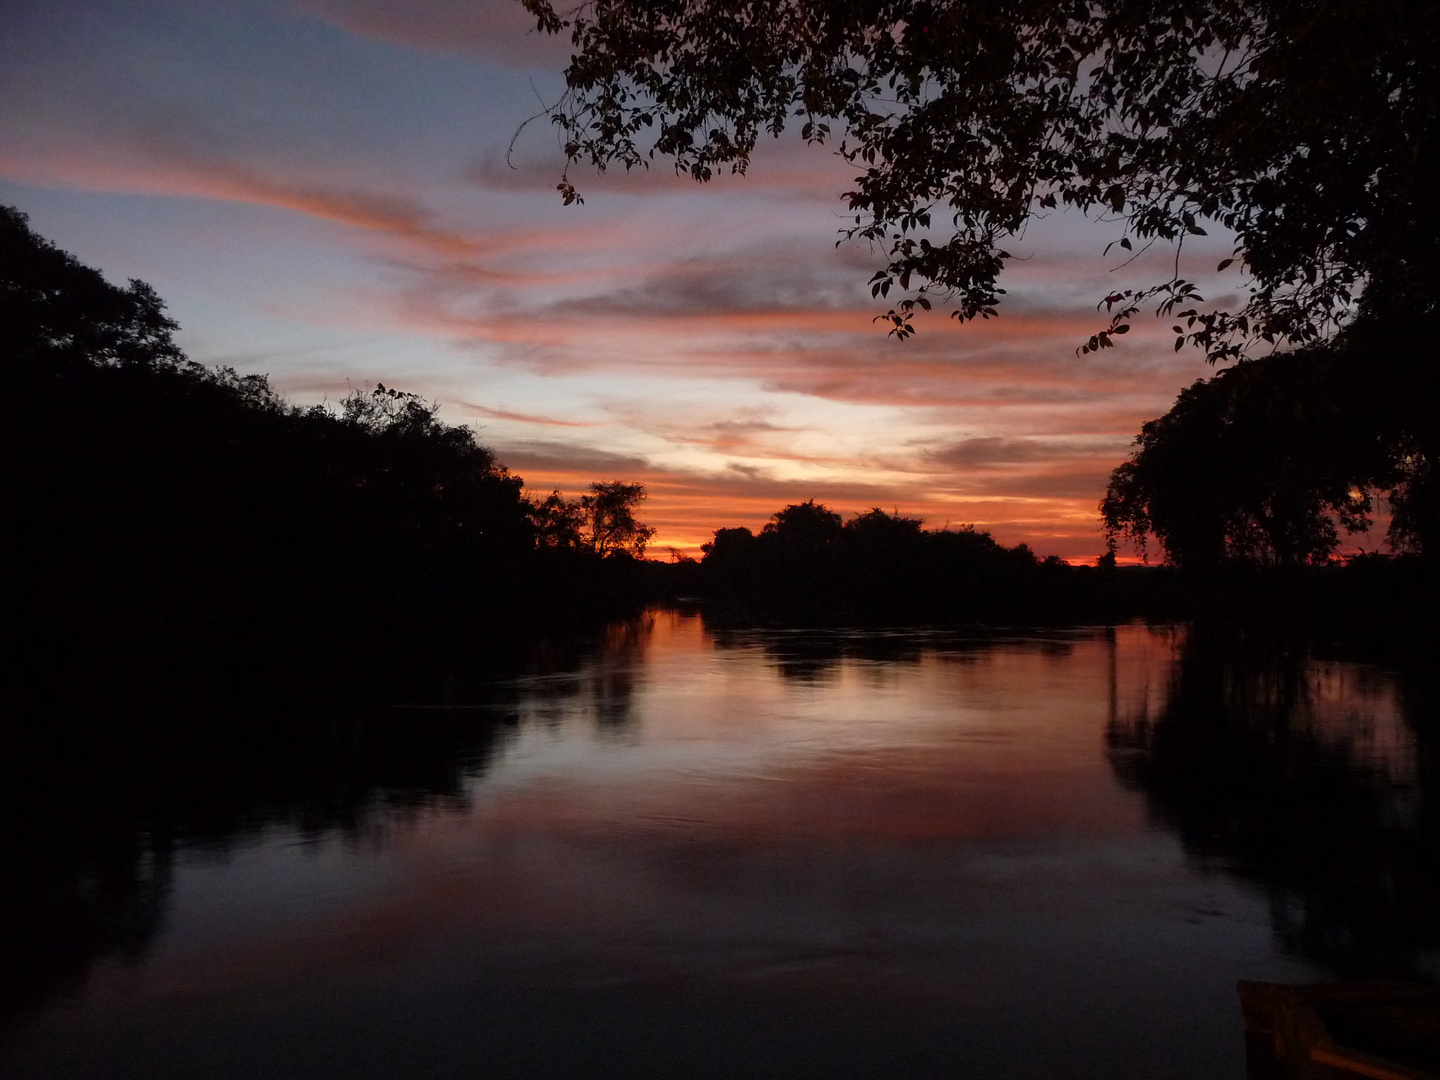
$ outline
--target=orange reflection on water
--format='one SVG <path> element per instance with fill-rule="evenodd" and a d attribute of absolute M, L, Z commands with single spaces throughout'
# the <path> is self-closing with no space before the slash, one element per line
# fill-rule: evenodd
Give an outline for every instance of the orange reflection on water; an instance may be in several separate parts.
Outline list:
<path fill-rule="evenodd" d="M 225 975 L 243 984 L 394 957 L 443 930 L 569 957 L 566 964 L 659 962 L 676 951 L 726 949 L 733 918 L 773 928 L 794 918 L 787 905 L 801 895 L 821 923 L 852 901 L 882 912 L 899 896 L 942 909 L 986 901 L 956 894 L 956 883 L 935 862 L 937 850 L 978 856 L 1024 844 L 1053 848 L 1147 830 L 1140 802 L 1113 782 L 1099 737 L 1114 708 L 1135 708 L 1162 690 L 1173 641 L 1143 628 L 1013 639 L 956 639 L 927 634 L 716 634 L 696 616 L 659 612 L 648 623 L 615 628 L 583 669 L 527 679 L 518 698 L 518 727 L 500 762 L 473 784 L 468 811 L 429 811 L 391 825 L 376 853 L 385 873 L 292 922 L 199 954 L 158 955 L 149 977 L 178 995 Z M 869 878 L 876 860 L 884 863 L 889 882 Z"/>
<path fill-rule="evenodd" d="M 189 859 L 176 870 L 169 926 L 141 964 L 105 964 L 68 1014 L 47 1017 L 40 1060 L 110 1060 L 116 1032 L 159 1059 L 213 1043 L 251 1053 L 244 1032 L 302 1032 L 274 1053 L 292 1062 L 318 1031 L 328 1052 L 366 1059 L 372 1048 L 406 1047 L 415 1060 L 493 1064 L 498 1075 L 578 1075 L 569 1065 L 641 1053 L 683 1075 L 767 1075 L 776 1056 L 814 1054 L 819 1075 L 889 1075 L 897 1044 L 923 1047 L 931 1076 L 962 1052 L 990 1063 L 981 1075 L 1238 1075 L 1244 1058 L 1232 989 L 1237 976 L 1307 982 L 1322 972 L 1277 949 L 1271 897 L 1214 861 L 1208 828 L 1200 851 L 1177 840 L 1163 803 L 1134 785 L 1144 740 L 1114 740 L 1114 732 L 1174 732 L 1180 632 L 1139 627 L 1007 634 L 730 630 L 670 611 L 613 629 L 580 664 L 544 658 L 500 700 L 506 737 L 496 758 L 472 777 L 463 801 L 376 814 L 367 830 L 315 838 L 277 827 L 217 859 Z M 1308 663 L 1289 681 L 1249 680 L 1242 689 L 1257 700 L 1293 694 L 1287 722 L 1403 781 L 1414 751 L 1391 682 L 1358 666 Z M 693 1038 L 665 1025 L 676 1018 L 699 1026 Z"/>

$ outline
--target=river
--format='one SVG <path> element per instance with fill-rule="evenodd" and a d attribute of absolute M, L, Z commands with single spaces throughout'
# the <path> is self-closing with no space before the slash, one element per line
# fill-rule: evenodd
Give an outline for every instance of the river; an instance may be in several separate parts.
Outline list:
<path fill-rule="evenodd" d="M 476 699 L 425 701 L 403 711 L 404 724 L 467 732 L 435 747 L 434 782 L 376 776 L 335 795 L 291 786 L 254 799 L 222 824 L 135 832 L 118 900 L 93 900 L 107 879 L 88 862 L 64 877 L 79 915 L 53 934 L 92 938 L 34 945 L 36 965 L 75 945 L 64 974 L 18 1002 L 0 1029 L 0 1072 L 13 1077 L 886 1076 L 1242 1078 L 1246 1065 L 1235 980 L 1309 981 L 1356 973 L 1439 975 L 1431 760 L 1403 685 L 1378 667 L 1308 658 L 1245 668 L 1207 658 L 1180 629 L 1140 627 L 1039 632 L 803 631 L 711 626 L 697 613 L 658 611 L 613 629 L 576 655 L 540 661 Z"/>

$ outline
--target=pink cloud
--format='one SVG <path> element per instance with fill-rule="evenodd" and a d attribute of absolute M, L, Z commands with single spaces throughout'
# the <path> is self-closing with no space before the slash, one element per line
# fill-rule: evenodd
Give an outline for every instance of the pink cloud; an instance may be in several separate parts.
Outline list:
<path fill-rule="evenodd" d="M 388 0 L 295 0 L 295 6 L 301 11 L 363 37 L 446 55 L 471 56 L 508 66 L 540 66 L 560 71 L 567 62 L 571 51 L 568 36 L 538 33 L 534 18 L 524 11 L 518 0 L 406 0 L 405 4 Z"/>
<path fill-rule="evenodd" d="M 118 151 L 64 149 L 24 157 L 0 151 L 0 176 L 24 183 L 98 192 L 175 197 L 231 202 L 287 211 L 351 229 L 385 243 L 392 262 L 449 282 L 453 291 L 566 284 L 588 276 L 565 270 L 525 269 L 514 265 L 589 242 L 601 247 L 612 241 L 617 227 L 605 223 L 576 228 L 574 221 L 550 227 L 448 228 L 419 200 L 399 194 L 363 190 L 304 176 L 287 167 L 280 175 L 227 160 L 135 144 Z"/>
<path fill-rule="evenodd" d="M 533 425 L 575 428 L 584 428 L 597 426 L 596 422 L 569 421 L 543 416 L 487 407 L 468 403 L 464 403 L 458 407 L 466 412 L 485 417 Z"/>

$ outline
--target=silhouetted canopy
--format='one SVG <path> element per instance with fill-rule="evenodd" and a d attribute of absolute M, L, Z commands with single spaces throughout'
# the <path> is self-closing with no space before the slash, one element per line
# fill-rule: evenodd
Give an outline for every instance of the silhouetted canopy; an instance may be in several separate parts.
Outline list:
<path fill-rule="evenodd" d="M 967 0 L 606 0 L 568 9 L 549 0 L 522 0 L 544 31 L 571 33 L 575 51 L 566 73 L 568 92 L 551 112 L 571 162 L 630 168 L 661 158 L 700 181 L 721 169 L 744 173 L 759 137 L 798 123 L 803 139 L 818 143 L 839 135 L 839 152 L 861 171 L 846 201 L 854 220 L 844 233 L 883 246 L 889 262 L 872 280 L 873 292 L 912 291 L 889 312 L 893 334 L 908 335 L 913 307 L 929 308 L 931 293 L 951 300 L 961 320 L 995 314 L 1007 239 L 1052 208 L 1070 206 L 1112 223 L 1122 251 L 1157 242 L 1178 246 L 1213 222 L 1236 235 L 1235 257 L 1254 286 L 1239 308 L 1206 312 L 1192 283 L 1176 278 L 1106 298 L 1114 320 L 1085 347 L 1104 348 L 1144 303 L 1177 317 L 1177 348 L 1189 340 L 1214 359 L 1235 358 L 1261 342 L 1305 343 L 1327 336 L 1353 312 L 1353 299 L 1365 288 L 1390 312 L 1435 303 L 1437 274 L 1436 131 L 1440 14 L 1429 0 L 1207 0 L 1181 5 L 1122 0 L 1077 4 L 1024 0 L 1004 4 Z M 568 173 L 559 185 L 567 203 L 579 198 Z"/>
<path fill-rule="evenodd" d="M 1246 360 L 1182 391 L 1169 413 L 1144 425 L 1131 458 L 1114 470 L 1100 510 L 1111 542 L 1126 537 L 1144 550 L 1147 538 L 1159 539 L 1168 560 L 1190 569 L 1207 570 L 1234 559 L 1265 564 L 1322 563 L 1337 553 L 1344 533 L 1368 531 L 1376 495 L 1383 495 L 1389 515 L 1387 538 L 1394 548 L 1432 555 L 1440 549 L 1440 498 L 1434 465 L 1440 458 L 1440 367 L 1435 361 L 1436 320 L 1409 319 L 1396 326 L 1365 316 L 1332 343 Z"/>
<path fill-rule="evenodd" d="M 124 289 L 108 283 L 99 271 L 84 265 L 30 230 L 27 216 L 14 207 L 0 205 L 0 350 L 8 357 L 72 357 L 99 364 L 175 367 L 185 361 L 171 334 L 178 325 L 164 314 L 164 304 L 149 285 L 133 278 Z"/>

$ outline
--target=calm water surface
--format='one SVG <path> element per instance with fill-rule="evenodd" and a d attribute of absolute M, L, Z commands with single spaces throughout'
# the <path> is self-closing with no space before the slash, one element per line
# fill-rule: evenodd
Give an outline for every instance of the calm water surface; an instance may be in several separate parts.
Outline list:
<path fill-rule="evenodd" d="M 512 682 L 478 709 L 413 709 L 407 723 L 463 722 L 484 730 L 485 753 L 461 756 L 457 785 L 397 801 L 379 787 L 339 823 L 300 808 L 169 846 L 152 902 L 153 926 L 127 949 L 100 950 L 85 975 L 17 1012 L 0 1031 L 0 1072 L 19 1077 L 738 1076 L 1243 1077 L 1245 1055 L 1234 985 L 1237 978 L 1305 981 L 1375 965 L 1427 971 L 1436 947 L 1419 900 L 1431 899 L 1416 739 L 1394 682 L 1373 668 L 1311 661 L 1247 681 L 1184 659 L 1183 633 L 1136 628 L 961 639 L 935 634 L 714 631 L 696 616 L 663 611 L 613 633 L 582 661 Z M 1354 859 L 1324 815 L 1342 810 L 1357 851 L 1381 835 L 1411 848 Z"/>

